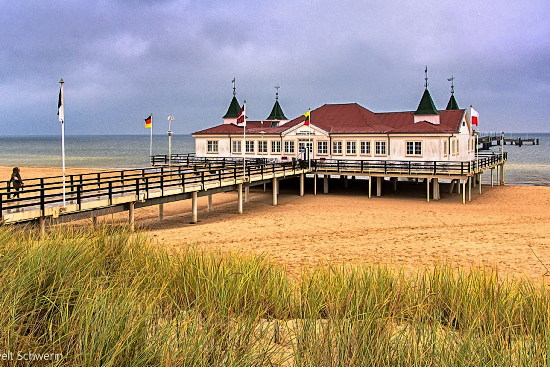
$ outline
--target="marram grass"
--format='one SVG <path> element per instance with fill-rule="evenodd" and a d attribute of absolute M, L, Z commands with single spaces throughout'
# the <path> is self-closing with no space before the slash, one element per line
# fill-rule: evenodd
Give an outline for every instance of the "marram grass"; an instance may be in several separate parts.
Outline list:
<path fill-rule="evenodd" d="M 299 280 L 290 280 L 285 271 L 265 258 L 203 253 L 193 249 L 171 254 L 151 244 L 145 235 L 131 233 L 126 227 L 101 227 L 94 229 L 67 227 L 55 229 L 42 238 L 33 230 L 18 230 L 2 227 L 0 233 L 0 354 L 10 352 L 57 353 L 60 357 L 52 363 L 61 366 L 542 366 L 548 365 L 550 342 L 550 293 L 544 285 L 522 280 L 500 279 L 495 271 L 484 269 L 462 270 L 443 265 L 411 274 L 381 266 L 361 266 L 345 268 L 321 267 L 303 274 Z M 13 360 L 8 365 L 25 365 L 30 362 Z"/>

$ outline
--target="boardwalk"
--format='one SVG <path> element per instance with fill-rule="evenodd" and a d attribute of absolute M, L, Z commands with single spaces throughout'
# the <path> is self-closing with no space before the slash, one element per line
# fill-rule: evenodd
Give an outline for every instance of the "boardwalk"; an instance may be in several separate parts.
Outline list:
<path fill-rule="evenodd" d="M 282 179 L 300 177 L 299 194 L 304 195 L 305 174 L 314 175 L 314 194 L 317 194 L 318 177 L 323 176 L 323 192 L 328 193 L 329 179 L 334 176 L 347 177 L 362 177 L 368 180 L 368 196 L 371 197 L 372 182 L 376 179 L 376 195 L 381 196 L 382 179 L 389 178 L 396 189 L 399 178 L 425 180 L 427 189 L 427 201 L 440 199 L 439 183 L 443 178 L 451 181 L 451 193 L 462 185 L 462 201 L 466 204 L 466 193 L 468 184 L 468 200 L 471 200 L 471 187 L 478 183 L 481 191 L 480 176 L 485 170 L 491 170 L 491 185 L 493 181 L 493 169 L 497 170 L 497 183 L 503 183 L 503 167 L 507 155 L 491 154 L 470 162 L 369 161 L 365 160 L 314 160 L 310 162 L 298 161 L 282 163 L 270 163 L 260 159 L 249 159 L 244 167 L 242 160 L 225 158 L 213 159 L 196 158 L 190 155 L 156 156 L 151 158 L 153 166 L 141 169 L 108 171 L 66 176 L 64 184 L 61 176 L 25 180 L 25 189 L 16 198 L 7 181 L 0 183 L 0 223 L 14 223 L 38 220 L 43 228 L 47 218 L 61 222 L 89 218 L 124 211 L 129 211 L 129 221 L 133 225 L 134 209 L 159 204 L 159 215 L 162 219 L 162 205 L 169 202 L 191 199 L 193 203 L 193 222 L 197 222 L 197 197 L 208 196 L 210 208 L 213 194 L 236 190 L 238 194 L 238 212 L 243 213 L 243 191 L 247 195 L 249 187 L 269 183 L 273 193 L 273 205 L 277 205 L 278 181 Z M 168 160 L 173 164 L 168 167 Z"/>

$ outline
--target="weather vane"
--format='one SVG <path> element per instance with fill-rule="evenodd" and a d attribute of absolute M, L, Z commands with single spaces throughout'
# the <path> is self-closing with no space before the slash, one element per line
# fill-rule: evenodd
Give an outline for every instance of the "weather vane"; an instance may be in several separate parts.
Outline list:
<path fill-rule="evenodd" d="M 426 64 L 425 71 L 425 89 L 428 89 L 428 69 Z"/>
<path fill-rule="evenodd" d="M 278 91 L 280 87 L 278 84 L 273 87 L 276 89 L 276 100 L 278 100 Z"/>
<path fill-rule="evenodd" d="M 236 81 L 235 76 L 232 81 L 233 85 L 233 94 L 235 97 L 236 93 Z"/>
<path fill-rule="evenodd" d="M 455 80 L 454 76 L 451 76 L 451 78 L 446 79 L 451 82 L 451 94 L 454 94 L 454 78 Z"/>

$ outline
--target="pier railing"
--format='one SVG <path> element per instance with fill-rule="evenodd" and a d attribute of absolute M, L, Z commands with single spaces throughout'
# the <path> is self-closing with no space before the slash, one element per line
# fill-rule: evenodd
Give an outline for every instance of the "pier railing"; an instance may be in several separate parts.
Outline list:
<path fill-rule="evenodd" d="M 183 167 L 152 167 L 140 169 L 92 172 L 92 173 L 66 176 L 64 186 L 62 176 L 57 176 L 32 179 L 26 179 L 24 189 L 16 193 L 7 181 L 0 182 L 0 223 L 3 223 L 3 216 L 14 211 L 23 211 L 37 209 L 44 215 L 46 208 L 63 207 L 63 187 L 65 186 L 66 205 L 72 204 L 77 206 L 77 211 L 81 210 L 84 203 L 96 200 L 108 200 L 102 205 L 111 206 L 117 197 L 134 194 L 139 201 L 149 198 L 150 193 L 155 192 L 161 196 L 172 189 L 178 189 L 178 193 L 183 193 L 217 187 L 234 185 L 238 183 L 256 181 L 271 178 L 278 174 L 287 175 L 296 174 L 301 168 L 295 163 L 290 163 L 248 165 L 244 171 L 242 166 L 222 167 L 213 163 L 206 167 L 191 169 Z"/>

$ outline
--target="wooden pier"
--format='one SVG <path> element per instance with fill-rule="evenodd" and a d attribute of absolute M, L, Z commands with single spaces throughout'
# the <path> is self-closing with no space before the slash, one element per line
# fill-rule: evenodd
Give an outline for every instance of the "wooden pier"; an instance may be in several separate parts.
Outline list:
<path fill-rule="evenodd" d="M 189 155 L 151 156 L 152 167 L 127 170 L 114 170 L 67 176 L 64 183 L 61 176 L 25 180 L 25 187 L 16 198 L 8 181 L 0 182 L 0 223 L 4 224 L 36 221 L 44 231 L 47 220 L 59 223 L 88 218 L 94 221 L 99 216 L 125 211 L 129 212 L 129 223 L 133 227 L 135 209 L 159 204 L 159 219 L 163 217 L 163 203 L 192 199 L 192 224 L 198 221 L 198 197 L 208 196 L 208 209 L 212 208 L 212 194 L 237 190 L 237 213 L 243 213 L 243 201 L 247 202 L 248 189 L 255 185 L 270 184 L 272 191 L 272 204 L 277 205 L 279 180 L 299 177 L 299 195 L 304 195 L 305 174 L 314 175 L 314 192 L 316 196 L 318 179 L 323 176 L 323 192 L 328 193 L 330 180 L 333 176 L 345 178 L 352 177 L 362 177 L 368 180 L 368 198 L 372 197 L 372 183 L 376 180 L 376 196 L 382 196 L 382 180 L 389 179 L 396 190 L 399 179 L 413 179 L 426 181 L 427 201 L 440 199 L 439 180 L 450 180 L 450 193 L 462 191 L 462 202 L 470 201 L 472 186 L 478 186 L 481 194 L 481 174 L 488 169 L 491 173 L 491 185 L 493 185 L 493 173 L 496 169 L 496 182 L 504 185 L 504 165 L 507 153 L 480 155 L 478 160 L 463 162 L 380 161 L 372 160 L 326 160 L 296 161 L 280 163 L 268 162 L 264 159 L 248 159 L 244 167 L 242 159 L 228 158 L 199 158 Z"/>
<path fill-rule="evenodd" d="M 520 147 L 525 144 L 539 145 L 539 138 L 511 137 L 506 137 L 502 135 L 495 134 L 491 135 L 479 136 L 478 141 L 481 150 L 487 150 L 494 146 L 507 145 L 515 145 Z"/>

